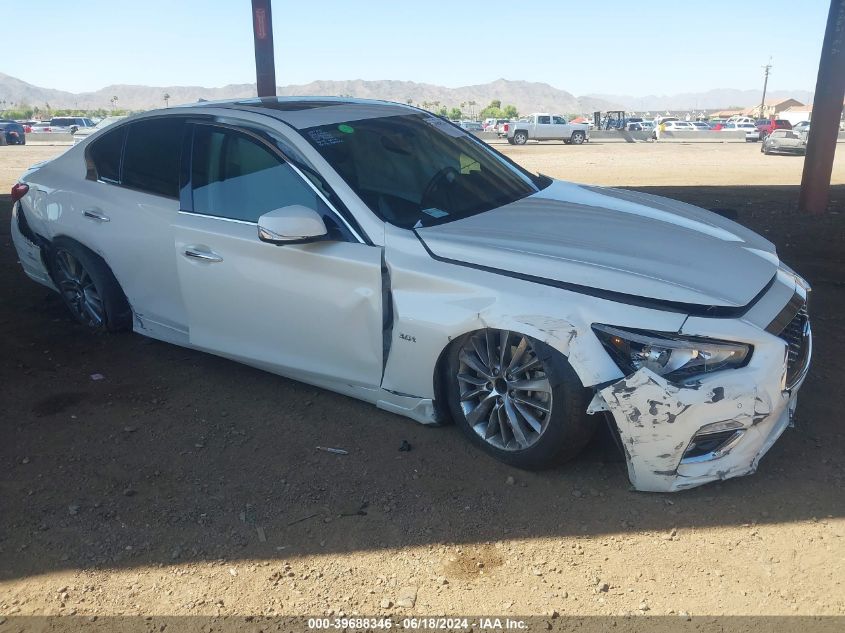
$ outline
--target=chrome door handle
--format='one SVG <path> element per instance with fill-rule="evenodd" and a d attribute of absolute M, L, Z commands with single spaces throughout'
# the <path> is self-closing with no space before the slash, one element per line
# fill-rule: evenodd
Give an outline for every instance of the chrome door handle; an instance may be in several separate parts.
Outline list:
<path fill-rule="evenodd" d="M 94 208 L 87 208 L 82 211 L 84 217 L 98 222 L 109 222 L 110 218 L 104 214 L 98 209 Z"/>
<path fill-rule="evenodd" d="M 199 250 L 189 247 L 184 251 L 184 255 L 189 258 L 196 259 L 211 263 L 222 262 L 223 258 L 215 253 L 212 252 Z"/>

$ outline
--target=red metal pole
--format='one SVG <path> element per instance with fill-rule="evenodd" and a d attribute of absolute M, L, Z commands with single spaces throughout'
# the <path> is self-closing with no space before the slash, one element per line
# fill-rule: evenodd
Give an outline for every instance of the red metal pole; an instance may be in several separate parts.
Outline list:
<path fill-rule="evenodd" d="M 845 97 L 845 0 L 831 0 L 830 8 L 820 61 L 799 200 L 799 210 L 811 214 L 821 214 L 826 211 L 829 201 L 830 184 L 840 121 Z"/>
<path fill-rule="evenodd" d="M 257 87 L 257 93 L 259 97 L 276 97 L 276 86 L 271 6 L 271 0 L 252 0 L 252 9 Z"/>

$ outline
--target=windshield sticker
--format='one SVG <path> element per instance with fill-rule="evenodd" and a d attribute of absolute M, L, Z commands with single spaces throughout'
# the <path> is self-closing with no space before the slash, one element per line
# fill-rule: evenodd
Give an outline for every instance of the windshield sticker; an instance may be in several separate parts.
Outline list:
<path fill-rule="evenodd" d="M 450 136 L 458 138 L 465 136 L 464 130 L 440 118 L 432 116 L 422 118 L 425 122 Z"/>
<path fill-rule="evenodd" d="M 481 171 L 481 166 L 479 162 L 475 159 L 465 154 L 461 153 L 459 158 L 461 168 L 460 173 L 463 175 L 468 175 L 474 171 Z"/>
<path fill-rule="evenodd" d="M 338 130 L 342 132 L 347 134 L 351 134 L 355 131 L 353 127 L 347 124 L 341 124 L 338 126 Z"/>
<path fill-rule="evenodd" d="M 437 219 L 445 217 L 449 215 L 449 213 L 440 209 L 434 208 L 423 209 L 422 212 L 428 215 Z"/>
<path fill-rule="evenodd" d="M 330 131 L 318 128 L 308 131 L 309 135 L 315 144 L 319 147 L 323 147 L 338 144 L 343 142 L 343 138 Z"/>

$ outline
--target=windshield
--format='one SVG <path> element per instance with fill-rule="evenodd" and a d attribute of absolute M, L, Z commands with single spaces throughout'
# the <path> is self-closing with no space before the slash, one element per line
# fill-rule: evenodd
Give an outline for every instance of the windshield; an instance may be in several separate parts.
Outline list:
<path fill-rule="evenodd" d="M 483 212 L 529 196 L 548 184 L 550 180 L 528 174 L 460 128 L 440 118 L 422 112 L 324 125 L 305 129 L 303 135 L 379 218 L 402 228 L 418 228 L 453 221 Z"/>

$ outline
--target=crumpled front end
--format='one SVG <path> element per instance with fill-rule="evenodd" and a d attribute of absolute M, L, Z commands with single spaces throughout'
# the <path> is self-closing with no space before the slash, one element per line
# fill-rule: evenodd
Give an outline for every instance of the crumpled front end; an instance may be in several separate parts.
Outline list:
<path fill-rule="evenodd" d="M 683 384 L 671 382 L 645 367 L 598 390 L 589 412 L 606 411 L 613 416 L 624 450 L 630 479 L 635 489 L 643 491 L 670 492 L 698 486 L 710 482 L 755 473 L 759 462 L 790 423 L 797 403 L 797 392 L 808 370 L 811 353 L 811 333 L 804 307 L 777 335 L 759 330 L 751 360 L 745 367 L 715 372 Z M 735 325 L 748 326 L 732 320 Z"/>

